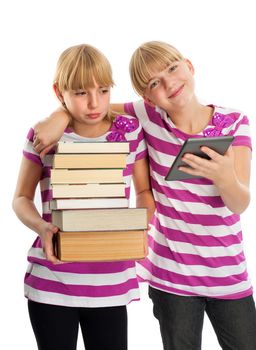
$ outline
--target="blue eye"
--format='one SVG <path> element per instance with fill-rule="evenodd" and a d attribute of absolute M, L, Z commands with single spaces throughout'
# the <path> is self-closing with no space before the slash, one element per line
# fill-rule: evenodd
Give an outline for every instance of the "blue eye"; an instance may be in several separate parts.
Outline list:
<path fill-rule="evenodd" d="M 75 95 L 78 96 L 82 96 L 88 93 L 85 92 L 87 91 L 79 91 L 75 92 Z"/>
<path fill-rule="evenodd" d="M 173 65 L 169 67 L 169 72 L 172 72 L 176 70 L 178 66 L 179 65 Z"/>
<path fill-rule="evenodd" d="M 150 89 L 153 89 L 158 86 L 159 81 L 153 81 L 150 85 Z"/>

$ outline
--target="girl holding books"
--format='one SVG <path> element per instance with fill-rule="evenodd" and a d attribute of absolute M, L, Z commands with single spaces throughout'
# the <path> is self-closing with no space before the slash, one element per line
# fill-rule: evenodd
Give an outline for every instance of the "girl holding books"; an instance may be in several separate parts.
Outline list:
<path fill-rule="evenodd" d="M 151 173 L 151 183 L 156 203 L 156 211 L 149 234 L 149 256 L 138 267 L 138 272 L 141 277 L 149 282 L 149 293 L 154 305 L 154 314 L 159 322 L 165 350 L 200 350 L 204 315 L 205 311 L 213 326 L 222 349 L 243 350 L 256 350 L 256 314 L 252 286 L 247 272 L 245 256 L 243 250 L 243 238 L 239 215 L 247 208 L 250 200 L 249 181 L 250 177 L 251 143 L 248 118 L 240 111 L 233 109 L 201 104 L 196 97 L 194 89 L 194 67 L 177 49 L 166 43 L 153 41 L 141 45 L 133 54 L 130 65 L 130 72 L 133 85 L 138 94 L 144 99 L 135 103 L 129 103 L 115 108 L 138 117 L 144 130 L 148 148 Z M 189 166 L 179 169 L 189 174 L 201 177 L 180 181 L 166 181 L 165 176 L 185 140 L 189 138 L 224 136 L 235 136 L 232 146 L 223 156 L 206 147 L 202 147 L 202 151 L 208 155 L 210 159 L 203 159 L 192 154 L 186 154 L 183 159 Z M 38 127 L 38 137 L 35 141 L 35 147 L 40 153 L 49 143 L 57 141 L 69 119 L 66 113 L 59 111 L 52 116 L 42 128 Z M 52 132 L 46 134 L 50 127 Z M 51 141 L 45 140 L 49 136 Z"/>
<path fill-rule="evenodd" d="M 52 241 L 59 228 L 51 224 L 51 213 L 49 205 L 52 195 L 50 184 L 50 170 L 52 165 L 54 150 L 47 153 L 43 160 L 33 148 L 34 131 L 33 127 L 28 133 L 23 152 L 23 157 L 13 203 L 14 210 L 21 221 L 38 235 L 28 254 L 29 265 L 25 277 L 25 295 L 28 299 L 28 308 L 31 322 L 39 350 L 76 350 L 79 324 L 81 328 L 86 350 L 127 350 L 127 314 L 126 305 L 132 301 L 140 299 L 134 261 L 60 263 L 55 255 Z M 90 45 L 78 45 L 67 49 L 62 53 L 59 59 L 54 80 L 54 91 L 71 118 L 71 124 L 65 131 L 61 141 L 106 142 L 127 140 L 130 144 L 130 153 L 127 157 L 127 165 L 123 174 L 126 185 L 126 196 L 129 197 L 131 179 L 133 179 L 138 207 L 147 207 L 149 219 L 154 213 L 154 203 L 149 182 L 146 147 L 141 126 L 137 119 L 131 116 L 113 115 L 110 109 L 110 90 L 113 84 L 111 68 L 108 61 L 100 51 Z M 43 215 L 41 217 L 33 201 L 37 184 L 40 184 Z"/>

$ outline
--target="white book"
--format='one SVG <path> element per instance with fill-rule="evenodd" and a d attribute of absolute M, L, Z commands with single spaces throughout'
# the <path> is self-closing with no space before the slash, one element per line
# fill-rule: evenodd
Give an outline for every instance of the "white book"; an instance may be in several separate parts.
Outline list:
<path fill-rule="evenodd" d="M 106 142 L 59 142 L 57 146 L 57 153 L 123 153 L 128 154 L 129 152 L 129 142 L 110 142 L 104 141 Z"/>
<path fill-rule="evenodd" d="M 86 209 L 95 208 L 126 208 L 129 206 L 129 202 L 127 198 L 85 198 L 81 199 L 55 199 L 50 202 L 50 209 L 54 210 L 61 209 L 79 209 L 88 208 Z"/>
<path fill-rule="evenodd" d="M 125 197 L 125 184 L 113 183 L 115 184 L 90 184 L 62 185 L 56 184 L 58 185 L 52 185 L 52 197 L 55 198 L 106 198 L 110 197 L 114 198 L 117 197 L 121 197 L 121 198 Z"/>
<path fill-rule="evenodd" d="M 88 184 L 118 183 L 124 183 L 123 174 L 123 169 L 92 169 L 80 170 L 58 169 L 51 169 L 51 184 L 84 184 L 88 183 Z"/>
<path fill-rule="evenodd" d="M 112 209 L 80 209 L 58 210 L 52 210 L 52 223 L 58 227 L 62 231 L 98 231 L 121 230 L 143 230 L 147 229 L 147 212 L 146 208 L 116 208 Z"/>

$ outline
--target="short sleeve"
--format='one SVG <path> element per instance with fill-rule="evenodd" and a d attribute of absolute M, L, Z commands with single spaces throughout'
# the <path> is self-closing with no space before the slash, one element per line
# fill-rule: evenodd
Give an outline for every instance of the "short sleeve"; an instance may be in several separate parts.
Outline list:
<path fill-rule="evenodd" d="M 31 128 L 28 133 L 26 139 L 23 150 L 23 153 L 24 157 L 33 162 L 41 166 L 43 166 L 41 159 L 38 153 L 33 149 L 33 144 L 34 130 L 35 129 Z"/>
<path fill-rule="evenodd" d="M 137 117 L 136 114 L 133 103 L 131 102 L 127 103 L 125 103 L 124 106 L 125 113 L 134 117 Z"/>
<path fill-rule="evenodd" d="M 147 146 L 146 143 L 143 130 L 141 124 L 139 124 L 139 130 L 137 140 L 136 154 L 135 161 L 145 158 L 148 156 Z"/>
<path fill-rule="evenodd" d="M 242 115 L 239 119 L 236 125 L 233 136 L 235 137 L 235 138 L 232 144 L 234 146 L 245 146 L 250 148 L 251 150 L 252 148 L 252 143 L 250 133 L 250 128 L 248 116 Z"/>

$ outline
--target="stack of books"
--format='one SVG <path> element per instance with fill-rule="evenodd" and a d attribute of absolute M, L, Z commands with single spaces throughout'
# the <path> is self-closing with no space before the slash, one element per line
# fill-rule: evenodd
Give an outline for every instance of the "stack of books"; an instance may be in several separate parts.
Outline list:
<path fill-rule="evenodd" d="M 60 228 L 57 235 L 56 252 L 59 259 L 63 261 L 101 261 L 134 260 L 145 258 L 147 252 L 147 243 L 145 230 L 147 229 L 147 208 L 129 208 L 129 203 L 125 195 L 125 185 L 123 177 L 123 170 L 126 166 L 126 158 L 129 151 L 129 142 L 59 142 L 53 161 L 53 168 L 51 172 L 51 180 L 53 199 L 50 204 L 52 212 L 52 223 Z"/>

